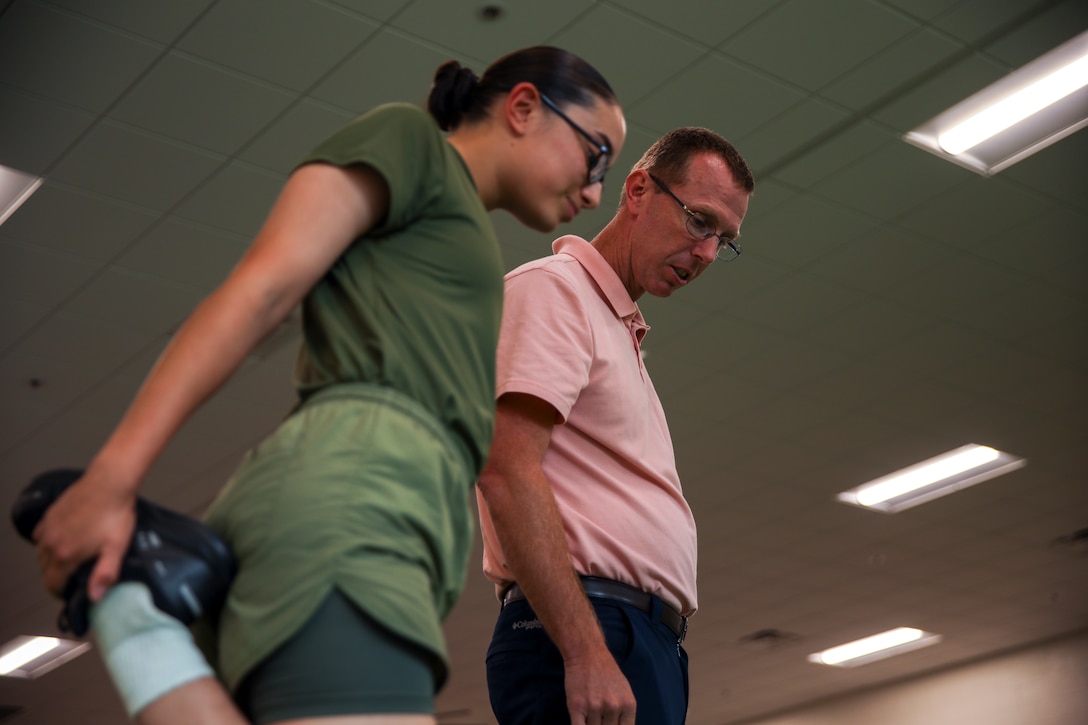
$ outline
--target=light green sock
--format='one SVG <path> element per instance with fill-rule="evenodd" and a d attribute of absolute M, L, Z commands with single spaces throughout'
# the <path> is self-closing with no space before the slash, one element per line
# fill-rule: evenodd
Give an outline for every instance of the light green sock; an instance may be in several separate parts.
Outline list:
<path fill-rule="evenodd" d="M 106 664 L 130 717 L 135 717 L 138 712 L 155 700 L 178 687 L 201 677 L 214 676 L 212 670 L 195 644 L 190 632 L 181 622 L 157 609 L 146 586 L 136 582 L 124 582 L 113 586 L 102 600 L 91 606 L 90 615 L 92 629 Z"/>

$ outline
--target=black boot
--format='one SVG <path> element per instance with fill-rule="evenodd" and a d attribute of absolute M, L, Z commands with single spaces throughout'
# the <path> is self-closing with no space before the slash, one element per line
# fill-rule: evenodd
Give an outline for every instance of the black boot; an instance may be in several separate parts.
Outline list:
<path fill-rule="evenodd" d="M 217 534 L 201 522 L 139 498 L 136 503 L 136 522 L 133 537 L 123 559 L 118 581 L 135 581 L 147 585 L 158 609 L 176 618 L 187 626 L 204 616 L 217 617 L 236 569 L 234 558 L 228 547 Z M 17 498 L 12 509 L 12 520 L 19 534 L 31 542 L 34 530 L 48 508 L 66 489 L 84 474 L 79 469 L 55 469 L 36 476 Z M 63 592 L 64 605 L 58 619 L 58 628 L 83 637 L 89 626 L 89 599 L 87 584 L 95 561 L 82 564 L 70 577 Z"/>

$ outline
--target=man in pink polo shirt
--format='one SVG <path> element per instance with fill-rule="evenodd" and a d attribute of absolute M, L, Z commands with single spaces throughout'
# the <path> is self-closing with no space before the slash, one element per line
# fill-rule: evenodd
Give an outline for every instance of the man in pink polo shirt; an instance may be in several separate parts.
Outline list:
<path fill-rule="evenodd" d="M 736 241 L 754 183 L 746 163 L 729 142 L 703 128 L 682 128 L 666 134 L 648 150 L 626 178 L 617 214 L 591 242 L 569 235 L 553 243 L 554 254 L 508 273 L 498 356 L 496 428 L 489 459 L 478 483 L 485 570 L 503 604 L 486 661 L 492 707 L 501 725 L 609 723 L 656 725 L 683 724 L 687 708 L 687 657 L 681 645 L 696 602 L 696 526 L 679 481 L 665 416 L 639 351 L 648 328 L 635 301 L 645 293 L 664 298 L 695 280 L 715 259 L 732 259 L 741 253 Z"/>

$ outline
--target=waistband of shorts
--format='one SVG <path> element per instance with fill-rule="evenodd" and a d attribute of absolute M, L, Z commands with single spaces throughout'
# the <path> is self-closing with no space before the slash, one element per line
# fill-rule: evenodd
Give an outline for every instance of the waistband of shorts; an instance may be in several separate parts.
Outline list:
<path fill-rule="evenodd" d="M 411 418 L 430 431 L 435 437 L 444 442 L 447 449 L 458 452 L 468 472 L 473 470 L 473 458 L 465 442 L 437 418 L 433 413 L 412 397 L 396 389 L 371 383 L 357 382 L 345 382 L 328 385 L 308 395 L 300 401 L 293 412 L 330 402 L 341 402 L 353 400 L 381 404 L 397 410 Z"/>

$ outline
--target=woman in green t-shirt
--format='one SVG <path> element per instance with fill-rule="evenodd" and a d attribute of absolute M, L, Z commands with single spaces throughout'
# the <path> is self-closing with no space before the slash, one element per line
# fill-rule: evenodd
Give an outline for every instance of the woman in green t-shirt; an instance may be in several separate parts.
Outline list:
<path fill-rule="evenodd" d="M 50 506 L 35 533 L 46 586 L 60 596 L 77 566 L 98 557 L 86 586 L 92 628 L 129 713 L 141 723 L 311 722 L 334 716 L 337 723 L 433 723 L 433 696 L 447 675 L 440 623 L 461 590 L 473 529 L 468 495 L 488 449 L 493 422 L 494 356 L 501 312 L 503 264 L 486 211 L 505 209 L 530 228 L 546 232 L 600 202 L 603 178 L 626 138 L 622 111 L 608 83 L 582 59 L 553 47 L 533 47 L 510 54 L 492 64 L 481 77 L 452 61 L 438 68 L 425 111 L 402 103 L 381 107 L 361 117 L 314 150 L 290 176 L 258 237 L 223 284 L 194 311 L 158 361 L 124 417 L 82 475 Z M 214 665 L 227 688 L 220 684 L 179 621 L 155 608 L 143 583 L 117 579 L 136 524 L 137 489 L 149 468 L 186 419 L 231 376 L 254 347 L 301 303 L 305 336 L 295 376 L 301 402 L 273 435 L 249 454 L 209 514 L 209 523 L 233 548 L 239 567 L 226 603 L 204 602 L 221 613 Z"/>

